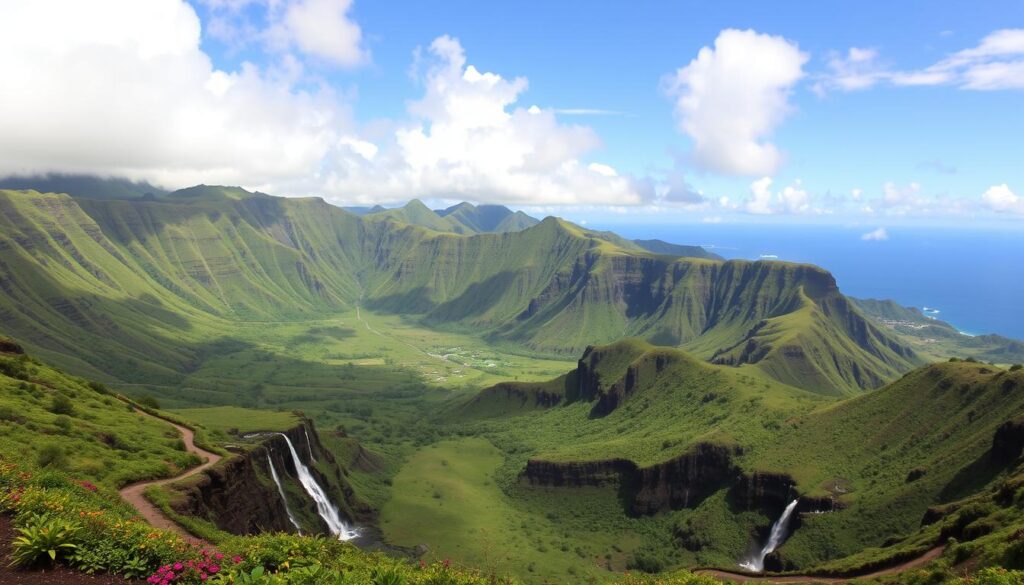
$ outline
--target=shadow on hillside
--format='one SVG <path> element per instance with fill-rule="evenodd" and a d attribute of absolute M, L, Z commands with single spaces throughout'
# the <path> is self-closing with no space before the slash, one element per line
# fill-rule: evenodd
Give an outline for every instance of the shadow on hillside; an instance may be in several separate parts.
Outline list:
<path fill-rule="evenodd" d="M 1004 466 L 992 460 L 990 451 L 986 451 L 973 462 L 960 469 L 956 474 L 942 489 L 939 495 L 939 502 L 944 503 L 958 500 L 979 492 L 1004 470 Z"/>
<path fill-rule="evenodd" d="M 437 305 L 429 298 L 430 288 L 420 286 L 403 293 L 385 296 L 365 301 L 366 308 L 377 311 L 399 314 L 420 314 L 427 313 Z"/>
<path fill-rule="evenodd" d="M 522 272 L 503 271 L 487 278 L 480 282 L 475 282 L 469 285 L 464 292 L 457 297 L 442 303 L 432 309 L 428 317 L 429 322 L 449 322 L 462 320 L 480 316 L 499 304 L 506 295 L 515 294 L 517 281 L 520 280 L 519 284 L 525 286 L 526 280 Z"/>

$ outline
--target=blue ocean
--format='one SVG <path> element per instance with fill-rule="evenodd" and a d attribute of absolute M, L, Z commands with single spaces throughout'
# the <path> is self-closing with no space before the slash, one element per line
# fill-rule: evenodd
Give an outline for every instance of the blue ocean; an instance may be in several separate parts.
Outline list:
<path fill-rule="evenodd" d="M 587 227 L 611 230 L 633 239 L 660 239 L 674 243 L 701 245 L 729 259 L 775 258 L 786 261 L 816 264 L 830 270 L 844 294 L 860 298 L 892 299 L 906 306 L 929 309 L 931 314 L 970 334 L 996 333 L 1024 340 L 1024 225 L 981 230 L 949 227 L 888 227 L 886 240 L 863 240 L 863 235 L 870 230 L 864 227 L 700 224 L 670 225 L 621 224 Z"/>

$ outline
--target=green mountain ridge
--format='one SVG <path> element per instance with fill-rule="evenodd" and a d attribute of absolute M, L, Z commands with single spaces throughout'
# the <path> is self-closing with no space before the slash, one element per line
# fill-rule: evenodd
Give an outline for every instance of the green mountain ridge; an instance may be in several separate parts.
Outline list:
<path fill-rule="evenodd" d="M 608 343 L 624 336 L 639 336 L 663 345 L 682 346 L 702 358 L 762 370 L 785 382 L 827 393 L 845 393 L 873 387 L 921 362 L 917 355 L 865 319 L 836 289 L 833 277 L 820 268 L 776 262 L 717 261 L 653 255 L 606 232 L 593 232 L 552 217 L 521 232 L 463 235 L 438 232 L 385 217 L 359 217 L 316 199 L 284 199 L 233 188 L 200 186 L 150 200 L 99 200 L 29 192 L 0 191 L 0 250 L 0 283 L 6 295 L 0 302 L 5 332 L 43 352 L 46 358 L 93 375 L 151 381 L 194 367 L 202 344 L 230 334 L 230 322 L 295 320 L 352 308 L 358 304 L 378 311 L 408 315 L 437 328 L 474 332 L 496 342 L 545 354 L 571 355 L 594 343 Z M 433 214 L 424 205 L 411 210 Z"/>

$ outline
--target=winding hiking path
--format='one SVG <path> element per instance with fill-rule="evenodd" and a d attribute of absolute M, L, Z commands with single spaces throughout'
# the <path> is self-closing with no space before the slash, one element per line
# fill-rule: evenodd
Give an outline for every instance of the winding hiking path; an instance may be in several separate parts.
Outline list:
<path fill-rule="evenodd" d="M 716 569 L 707 569 L 695 571 L 696 573 L 727 581 L 741 583 L 847 583 L 854 580 L 869 579 L 891 575 L 922 566 L 938 558 L 946 548 L 943 544 L 930 549 L 921 555 L 897 565 L 890 567 L 844 577 L 837 577 L 806 575 L 753 575 Z"/>
<path fill-rule="evenodd" d="M 189 533 L 168 517 L 142 494 L 148 487 L 168 484 L 194 475 L 214 465 L 221 459 L 220 455 L 205 450 L 196 446 L 194 442 L 194 432 L 190 429 L 154 415 L 135 409 L 136 413 L 170 424 L 181 434 L 187 451 L 205 459 L 205 463 L 190 469 L 174 477 L 164 479 L 144 481 L 129 484 L 119 490 L 121 497 L 133 506 L 145 520 L 155 527 L 172 531 L 178 534 L 189 543 L 202 547 L 211 546 L 207 542 Z"/>

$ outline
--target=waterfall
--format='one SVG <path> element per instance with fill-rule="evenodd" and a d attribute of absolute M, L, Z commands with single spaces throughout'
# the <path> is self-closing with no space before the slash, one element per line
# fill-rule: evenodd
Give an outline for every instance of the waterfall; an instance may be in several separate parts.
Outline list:
<path fill-rule="evenodd" d="M 769 537 L 762 549 L 740 564 L 741 567 L 753 572 L 762 572 L 764 569 L 764 561 L 767 556 L 778 548 L 783 543 L 787 536 L 787 530 L 790 519 L 798 503 L 796 498 L 785 508 L 782 514 L 771 527 Z"/>
<path fill-rule="evenodd" d="M 314 458 L 311 442 L 308 433 L 308 429 L 303 425 L 304 434 L 307 440 L 307 445 L 309 450 L 311 462 L 315 463 L 316 461 L 315 456 Z"/>
<path fill-rule="evenodd" d="M 302 534 L 301 527 L 293 515 L 288 505 L 287 499 L 278 475 L 273 464 L 268 449 L 267 459 L 272 478 L 276 485 L 283 502 L 285 510 L 290 521 L 294 526 L 301 537 Z"/>
<path fill-rule="evenodd" d="M 357 530 L 348 527 L 342 519 L 336 507 L 329 499 L 323 489 L 317 482 L 307 467 L 300 459 L 288 436 L 282 433 L 276 433 L 284 438 L 291 453 L 299 480 L 310 497 L 315 501 L 319 515 L 326 523 L 331 534 L 336 536 L 341 540 L 348 540 L 358 535 Z"/>

